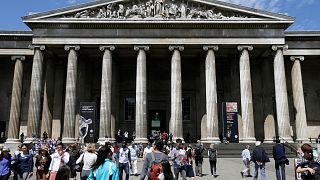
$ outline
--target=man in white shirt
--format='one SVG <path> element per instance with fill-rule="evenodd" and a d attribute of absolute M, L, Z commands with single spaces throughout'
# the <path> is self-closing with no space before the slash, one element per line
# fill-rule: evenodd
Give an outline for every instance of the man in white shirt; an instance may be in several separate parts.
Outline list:
<path fill-rule="evenodd" d="M 144 160 L 147 154 L 152 152 L 153 148 L 152 149 L 151 145 L 149 141 L 143 152 L 143 158 Z"/>
<path fill-rule="evenodd" d="M 131 174 L 137 176 L 138 176 L 137 163 L 138 157 L 137 153 L 138 149 L 134 142 L 132 142 L 132 144 L 128 147 L 130 151 L 131 159 Z"/>
<path fill-rule="evenodd" d="M 64 166 L 65 165 L 69 162 L 69 157 L 70 157 L 69 153 L 64 151 L 64 147 L 62 143 L 58 143 L 60 144 L 57 144 L 55 154 L 54 152 L 51 156 L 51 160 L 52 158 L 49 168 L 49 172 L 50 176 L 49 180 L 55 180 L 56 175 L 60 167 Z"/>
<path fill-rule="evenodd" d="M 249 152 L 250 145 L 246 145 L 244 150 L 242 152 L 242 159 L 244 164 L 246 168 L 242 171 L 239 173 L 241 173 L 241 177 L 243 178 L 245 173 L 247 174 L 246 177 L 252 177 L 252 175 L 250 175 L 250 162 L 251 158 L 250 151 Z"/>

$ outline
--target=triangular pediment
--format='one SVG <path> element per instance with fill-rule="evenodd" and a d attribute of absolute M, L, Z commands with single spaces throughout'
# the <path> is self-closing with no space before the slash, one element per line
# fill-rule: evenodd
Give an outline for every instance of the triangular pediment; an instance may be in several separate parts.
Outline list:
<path fill-rule="evenodd" d="M 72 22 L 89 21 L 165 21 L 243 21 L 281 21 L 289 23 L 293 22 L 294 18 L 289 16 L 245 7 L 219 1 L 215 0 L 100 0 L 97 1 L 69 7 L 31 15 L 23 17 L 24 22 L 51 21 L 68 21 Z"/>

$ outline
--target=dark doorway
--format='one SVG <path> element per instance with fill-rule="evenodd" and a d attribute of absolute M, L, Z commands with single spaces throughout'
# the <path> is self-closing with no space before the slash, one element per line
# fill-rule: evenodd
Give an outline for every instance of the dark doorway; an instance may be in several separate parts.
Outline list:
<path fill-rule="evenodd" d="M 149 135 L 152 135 L 154 131 L 159 131 L 160 129 L 161 133 L 163 131 L 167 131 L 166 126 L 166 111 L 164 110 L 149 110 L 149 120 L 148 118 L 149 124 Z"/>

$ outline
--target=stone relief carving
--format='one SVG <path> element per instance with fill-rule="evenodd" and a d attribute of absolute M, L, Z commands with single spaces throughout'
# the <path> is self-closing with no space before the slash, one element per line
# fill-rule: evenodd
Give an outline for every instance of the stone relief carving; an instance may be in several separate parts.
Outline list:
<path fill-rule="evenodd" d="M 224 19 L 242 19 L 249 18 L 248 16 L 236 13 L 219 10 L 212 6 L 186 0 L 176 1 L 178 0 L 149 0 L 145 1 L 137 0 L 128 1 L 116 3 L 112 3 L 104 6 L 92 9 L 88 9 L 72 14 L 64 16 L 64 18 L 94 18 L 114 20 L 129 19 L 148 19 L 153 20 L 176 19 L 186 19 L 184 20 L 193 19 L 213 20 Z"/>

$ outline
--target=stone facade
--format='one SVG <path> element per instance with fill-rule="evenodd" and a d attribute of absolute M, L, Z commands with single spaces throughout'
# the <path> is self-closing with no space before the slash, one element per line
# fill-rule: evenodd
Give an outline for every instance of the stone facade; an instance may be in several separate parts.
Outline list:
<path fill-rule="evenodd" d="M 310 137 L 316 137 L 320 131 L 320 98 L 318 82 L 318 74 L 320 50 L 320 32 L 285 31 L 294 21 L 292 17 L 238 6 L 213 0 L 203 1 L 172 1 L 156 0 L 138 2 L 101 0 L 81 5 L 23 17 L 24 22 L 33 30 L 25 32 L 4 31 L 0 33 L 0 69 L 1 73 L 0 106 L 1 138 L 8 138 L 7 143 L 16 143 L 22 132 L 30 138 L 34 134 L 41 134 L 45 129 L 52 138 L 62 137 L 63 142 L 72 143 L 78 136 L 79 102 L 97 102 L 96 140 L 105 141 L 107 137 L 113 139 L 118 128 L 136 133 L 137 140 L 144 143 L 154 127 L 153 121 L 155 112 L 160 114 L 159 129 L 172 132 L 175 138 L 183 138 L 190 134 L 192 142 L 200 137 L 207 142 L 219 141 L 219 136 L 222 131 L 222 121 L 221 106 L 222 102 L 238 102 L 240 142 L 251 142 L 257 139 L 270 141 L 274 135 L 279 135 L 289 141 L 306 141 Z M 34 49 L 29 49 L 30 44 Z"/>

